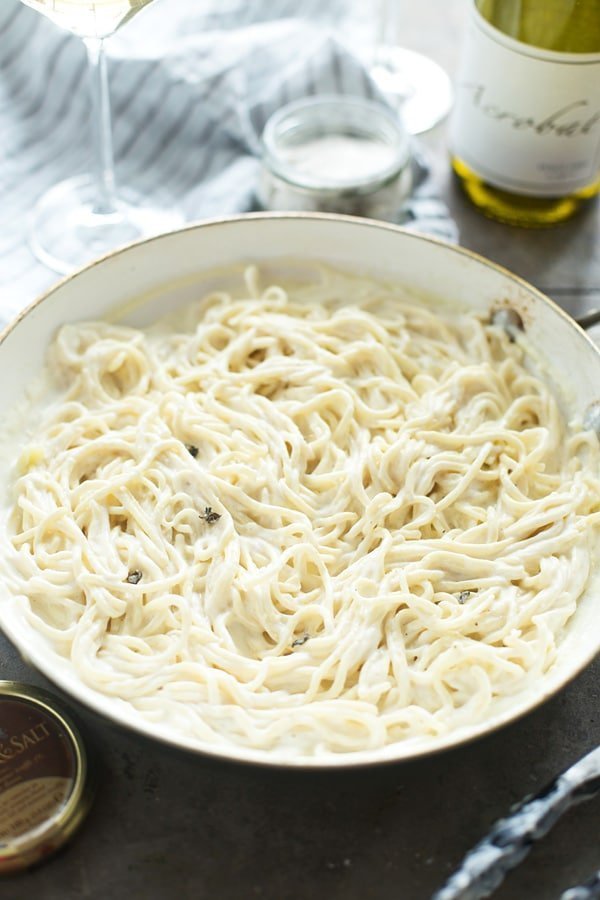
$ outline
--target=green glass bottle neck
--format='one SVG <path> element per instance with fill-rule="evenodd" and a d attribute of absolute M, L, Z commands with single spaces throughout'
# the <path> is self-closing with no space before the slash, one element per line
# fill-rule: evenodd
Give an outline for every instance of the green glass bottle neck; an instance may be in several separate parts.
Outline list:
<path fill-rule="evenodd" d="M 600 0 L 475 0 L 475 4 L 483 17 L 493 26 L 502 32 L 519 41 L 537 47 L 565 53 L 600 53 Z"/>

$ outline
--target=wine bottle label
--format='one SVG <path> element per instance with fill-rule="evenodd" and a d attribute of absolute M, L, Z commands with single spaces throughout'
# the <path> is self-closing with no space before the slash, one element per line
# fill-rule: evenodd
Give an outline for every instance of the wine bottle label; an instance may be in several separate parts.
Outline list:
<path fill-rule="evenodd" d="M 451 141 L 453 155 L 491 185 L 516 193 L 533 196 L 563 196 L 593 184 L 600 173 L 600 54 L 569 54 L 539 49 L 510 38 L 490 25 L 474 6 L 468 27 L 461 69 L 458 77 L 456 104 L 452 122 Z"/>

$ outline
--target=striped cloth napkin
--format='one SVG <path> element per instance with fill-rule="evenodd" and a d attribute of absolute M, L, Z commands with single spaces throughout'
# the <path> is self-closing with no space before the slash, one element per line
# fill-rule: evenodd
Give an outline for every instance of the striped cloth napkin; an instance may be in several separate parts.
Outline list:
<path fill-rule="evenodd" d="M 303 96 L 326 92 L 370 97 L 379 96 L 359 58 L 346 48 L 357 34 L 365 35 L 369 21 L 359 18 L 366 5 L 335 0 L 202 0 L 157 0 L 107 43 L 117 182 L 142 194 L 150 204 L 179 209 L 187 221 L 254 209 L 254 190 L 259 166 L 260 138 L 267 117 L 284 103 Z M 1 0 L 0 15 L 0 326 L 58 278 L 35 259 L 27 243 L 28 216 L 41 193 L 61 180 L 90 169 L 89 96 L 85 79 L 86 59 L 84 43 L 17 0 Z M 410 227 L 455 240 L 457 232 L 445 206 L 436 198 L 427 165 L 417 153 L 417 188 L 399 218 Z"/>

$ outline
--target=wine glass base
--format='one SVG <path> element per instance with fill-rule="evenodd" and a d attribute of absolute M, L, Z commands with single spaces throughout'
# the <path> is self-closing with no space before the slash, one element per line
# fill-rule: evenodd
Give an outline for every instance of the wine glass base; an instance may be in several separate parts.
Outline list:
<path fill-rule="evenodd" d="M 446 117 L 451 108 L 453 100 L 453 92 L 451 82 L 443 68 L 427 56 L 404 48 L 385 45 L 377 48 L 375 61 L 370 72 L 379 89 L 398 107 L 407 131 L 412 134 L 418 134 L 429 130 Z"/>
<path fill-rule="evenodd" d="M 97 188 L 95 182 L 88 176 L 78 176 L 57 184 L 42 196 L 33 210 L 29 238 L 32 251 L 41 262 L 58 273 L 65 274 L 118 247 L 141 238 L 171 230 L 182 224 L 183 219 L 179 214 L 170 210 L 161 210 L 145 206 L 142 199 L 126 191 L 118 197 L 115 211 L 107 214 L 95 211 Z"/>

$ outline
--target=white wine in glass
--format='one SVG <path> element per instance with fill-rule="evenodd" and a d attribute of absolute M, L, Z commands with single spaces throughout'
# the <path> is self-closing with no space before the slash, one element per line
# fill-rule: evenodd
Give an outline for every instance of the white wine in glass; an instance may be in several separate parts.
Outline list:
<path fill-rule="evenodd" d="M 22 0 L 28 5 L 43 13 L 61 27 L 66 29 L 83 38 L 104 38 L 115 32 L 123 24 L 145 6 L 149 4 L 152 0 L 94 0 L 86 2 L 79 0 Z"/>
<path fill-rule="evenodd" d="M 77 176 L 57 184 L 41 197 L 33 212 L 30 233 L 31 247 L 38 259 L 57 272 L 65 273 L 118 246 L 145 236 L 170 230 L 180 224 L 181 218 L 176 212 L 148 207 L 142 199 L 129 192 L 117 192 L 115 182 L 110 111 L 104 40 L 153 0 L 21 0 L 27 5 L 39 11 L 57 24 L 82 38 L 87 49 L 92 98 L 91 110 L 95 163 L 94 176 Z"/>

